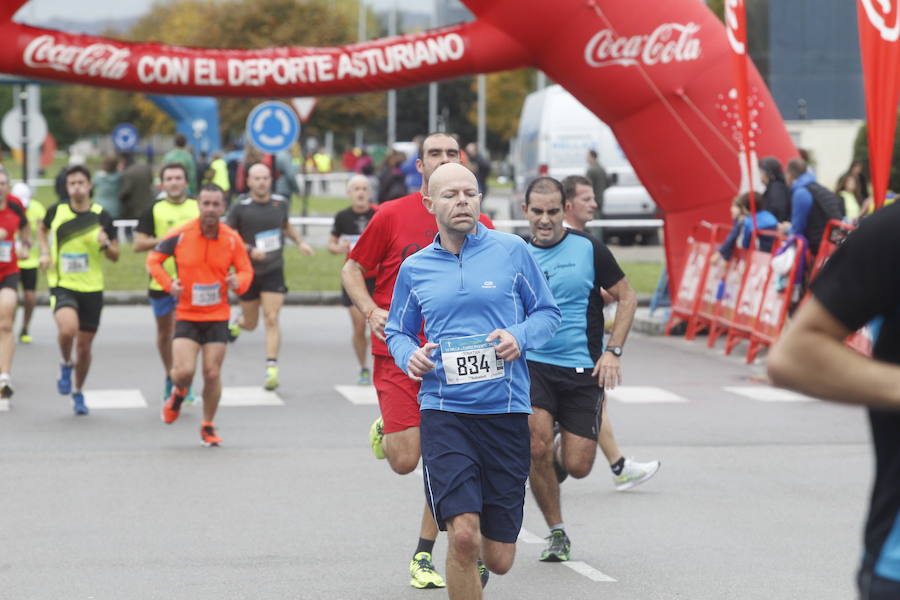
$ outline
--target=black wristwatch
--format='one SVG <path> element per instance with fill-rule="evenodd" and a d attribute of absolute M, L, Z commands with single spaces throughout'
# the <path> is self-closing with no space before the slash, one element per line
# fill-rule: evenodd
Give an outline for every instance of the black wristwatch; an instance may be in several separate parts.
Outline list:
<path fill-rule="evenodd" d="M 617 357 L 621 357 L 623 352 L 623 350 L 622 346 L 607 346 L 606 351 L 611 353 L 615 356 Z"/>

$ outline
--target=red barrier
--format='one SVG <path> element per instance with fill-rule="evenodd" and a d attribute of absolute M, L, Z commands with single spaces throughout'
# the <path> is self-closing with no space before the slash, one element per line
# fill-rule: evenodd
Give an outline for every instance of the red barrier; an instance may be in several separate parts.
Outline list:
<path fill-rule="evenodd" d="M 807 250 L 805 242 L 798 238 L 796 242 L 797 246 L 794 258 L 787 273 L 781 276 L 772 271 L 768 279 L 763 296 L 761 306 L 750 334 L 750 342 L 746 358 L 748 364 L 753 362 L 760 350 L 774 343 L 782 331 L 792 299 L 799 269 Z"/>
<path fill-rule="evenodd" d="M 737 304 L 746 271 L 747 262 L 746 257 L 748 250 L 736 248 L 727 264 L 721 292 L 717 294 L 718 302 L 715 308 L 712 323 L 707 341 L 708 347 L 713 347 L 719 337 L 728 331 L 734 322 L 737 308 Z"/>
<path fill-rule="evenodd" d="M 741 340 L 749 339 L 752 331 L 754 322 L 760 310 L 767 283 L 771 274 L 771 254 L 758 250 L 750 250 L 747 259 L 747 269 L 738 299 L 736 313 L 727 335 L 724 351 L 727 356 Z"/>
<path fill-rule="evenodd" d="M 818 253 L 814 259 L 813 263 L 810 270 L 809 280 L 814 279 L 824 265 L 842 241 L 846 238 L 847 234 L 854 230 L 855 226 L 844 223 L 838 220 L 832 219 L 827 224 L 820 244 Z"/>
<path fill-rule="evenodd" d="M 695 321 L 698 307 L 702 294 L 703 285 L 706 280 L 710 264 L 710 259 L 715 249 L 714 244 L 717 226 L 703 222 L 695 226 L 693 234 L 688 240 L 688 259 L 683 269 L 681 278 L 671 310 L 670 317 L 665 327 L 664 334 L 669 335 L 673 327 L 683 322 L 687 322 L 689 331 L 695 330 Z"/>

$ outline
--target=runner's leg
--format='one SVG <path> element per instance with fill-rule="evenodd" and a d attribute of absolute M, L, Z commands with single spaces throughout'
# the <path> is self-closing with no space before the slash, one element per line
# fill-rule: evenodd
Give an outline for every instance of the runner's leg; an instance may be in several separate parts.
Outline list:
<path fill-rule="evenodd" d="M 23 318 L 20 335 L 24 334 L 28 331 L 34 310 L 37 303 L 36 290 L 25 290 L 23 293 Z"/>
<path fill-rule="evenodd" d="M 221 368 L 225 355 L 226 347 L 225 343 L 208 343 L 203 345 L 203 377 L 204 381 L 203 398 L 203 420 L 212 424 L 216 413 L 221 395 Z"/>
<path fill-rule="evenodd" d="M 241 315 L 237 322 L 241 329 L 249 331 L 255 330 L 258 324 L 260 303 L 259 299 L 253 300 L 240 300 Z"/>
<path fill-rule="evenodd" d="M 553 416 L 547 411 L 537 407 L 533 407 L 533 412 L 528 418 L 531 435 L 531 466 L 529 479 L 531 490 L 548 526 L 552 527 L 562 523 L 560 503 L 560 488 L 553 465 Z"/>
<path fill-rule="evenodd" d="M 561 432 L 561 445 L 562 463 L 569 475 L 575 478 L 583 478 L 590 474 L 596 454 L 597 445 L 592 439 L 573 434 L 562 427 Z"/>
<path fill-rule="evenodd" d="M 200 349 L 200 345 L 195 341 L 189 338 L 184 337 L 174 338 L 172 345 L 173 353 L 173 365 L 170 376 L 175 386 L 186 390 L 191 386 L 196 368 L 197 355 Z"/>
<path fill-rule="evenodd" d="M 603 402 L 601 416 L 601 423 L 598 441 L 598 445 L 606 458 L 609 464 L 613 465 L 623 458 L 621 451 L 617 444 L 607 410 L 607 402 Z"/>
<path fill-rule="evenodd" d="M 17 304 L 17 291 L 13 288 L 2 288 L 0 291 L 0 373 L 7 374 L 11 373 L 11 368 L 15 347 L 15 339 L 12 332 Z"/>
<path fill-rule="evenodd" d="M 76 338 L 76 351 L 75 374 L 74 390 L 78 392 L 82 390 L 92 362 L 92 343 L 96 333 L 95 331 L 78 331 Z"/>
<path fill-rule="evenodd" d="M 156 340 L 158 352 L 166 373 L 170 373 L 173 366 L 173 358 L 172 341 L 174 333 L 175 319 L 174 311 L 162 316 L 155 317 L 156 320 L 157 332 Z"/>
<path fill-rule="evenodd" d="M 446 519 L 448 535 L 448 553 L 446 563 L 446 577 L 449 600 L 480 600 L 482 596 L 482 588 L 477 563 L 482 544 L 479 521 L 479 515 L 475 513 L 464 513 Z"/>
<path fill-rule="evenodd" d="M 365 316 L 354 306 L 349 306 L 349 312 L 352 324 L 352 345 L 361 370 L 367 366 L 367 354 L 368 339 L 366 333 L 366 323 Z"/>
<path fill-rule="evenodd" d="M 64 306 L 55 311 L 54 316 L 58 329 L 58 343 L 61 353 L 62 361 L 67 364 L 71 364 L 72 360 L 72 352 L 74 343 L 79 327 L 79 320 L 77 311 L 72 306 Z"/>
<path fill-rule="evenodd" d="M 516 547 L 516 543 L 511 543 L 501 542 L 482 536 L 482 559 L 489 570 L 500 575 L 507 573 L 511 568 L 515 559 Z"/>
<path fill-rule="evenodd" d="M 266 332 L 266 356 L 267 360 L 277 360 L 280 349 L 281 335 L 280 336 L 279 317 L 280 311 L 284 303 L 285 294 L 274 292 L 261 292 L 259 304 L 261 303 Z"/>

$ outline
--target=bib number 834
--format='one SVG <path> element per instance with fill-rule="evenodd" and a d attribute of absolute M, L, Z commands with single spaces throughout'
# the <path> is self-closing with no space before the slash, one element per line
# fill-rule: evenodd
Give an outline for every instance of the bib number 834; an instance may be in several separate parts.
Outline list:
<path fill-rule="evenodd" d="M 456 357 L 457 369 L 458 376 L 477 375 L 482 372 L 486 373 L 491 371 L 485 354 L 479 355 L 460 356 Z"/>

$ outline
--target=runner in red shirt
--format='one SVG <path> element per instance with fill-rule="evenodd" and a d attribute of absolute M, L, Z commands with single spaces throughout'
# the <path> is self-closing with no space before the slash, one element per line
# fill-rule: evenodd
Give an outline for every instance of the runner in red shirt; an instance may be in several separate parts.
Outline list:
<path fill-rule="evenodd" d="M 16 234 L 18 233 L 20 246 L 27 255 L 31 245 L 31 232 L 24 209 L 17 199 L 9 195 L 10 187 L 9 174 L 0 169 L 0 402 L 8 403 L 13 391 L 10 374 L 15 345 L 15 339 L 12 332 L 13 322 L 17 305 L 17 289 L 20 277 L 16 249 Z"/>
<path fill-rule="evenodd" d="M 384 341 L 384 329 L 399 268 L 404 259 L 433 242 L 438 230 L 435 217 L 424 208 L 422 190 L 427 190 L 429 176 L 442 164 L 461 161 L 458 142 L 448 134 L 434 133 L 425 138 L 416 166 L 423 178 L 421 190 L 381 205 L 352 250 L 342 270 L 342 282 L 353 303 L 365 316 L 372 330 L 373 382 L 377 392 L 381 415 L 371 426 L 370 439 L 376 459 L 387 458 L 392 469 L 399 474 L 411 473 L 420 461 L 418 383 L 413 381 L 395 365 Z M 434 570 L 431 553 L 438 529 L 426 504 L 422 520 L 419 544 L 410 565 L 411 585 L 418 588 L 444 587 L 444 581 Z M 376 268 L 375 294 L 370 295 L 365 285 L 365 273 Z M 492 228 L 492 222 L 484 215 L 480 215 L 481 222 Z"/>

